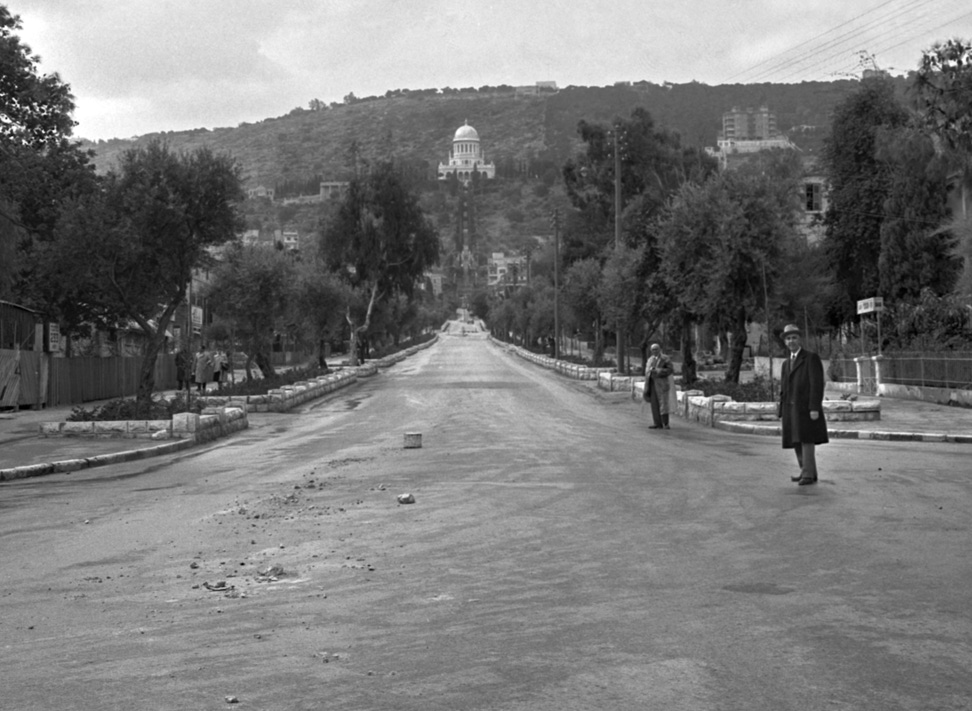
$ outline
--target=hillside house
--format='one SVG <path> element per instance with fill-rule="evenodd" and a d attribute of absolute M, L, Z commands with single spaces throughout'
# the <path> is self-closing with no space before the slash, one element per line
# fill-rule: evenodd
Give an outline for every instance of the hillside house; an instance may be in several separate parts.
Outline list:
<path fill-rule="evenodd" d="M 261 185 L 247 190 L 247 195 L 249 199 L 266 198 L 273 201 L 274 197 L 274 189 Z"/>
<path fill-rule="evenodd" d="M 493 252 L 488 260 L 487 265 L 487 285 L 491 287 L 507 284 L 527 283 L 527 269 L 526 258 L 522 256 L 507 256 L 502 252 Z"/>

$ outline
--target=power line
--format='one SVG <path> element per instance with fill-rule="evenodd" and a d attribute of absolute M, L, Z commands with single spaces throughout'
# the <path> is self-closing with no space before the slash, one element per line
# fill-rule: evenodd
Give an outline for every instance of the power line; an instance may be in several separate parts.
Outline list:
<path fill-rule="evenodd" d="M 729 77 L 723 83 L 728 84 L 734 79 L 765 64 L 772 62 L 785 55 L 817 40 L 824 37 L 833 32 L 837 31 L 838 27 L 834 27 L 824 32 L 778 54 L 765 59 L 750 67 Z M 851 19 L 849 22 L 853 22 L 865 16 L 897 1 L 898 0 L 885 0 L 887 1 L 870 9 Z"/>
<path fill-rule="evenodd" d="M 949 9 L 942 9 L 940 0 L 912 0 L 896 7 L 897 0 L 887 0 L 842 24 L 762 61 L 743 71 L 732 75 L 728 81 L 758 70 L 746 83 L 756 83 L 783 72 L 790 71 L 775 81 L 785 82 L 792 77 L 822 68 L 831 75 L 842 71 L 856 76 L 859 72 L 862 60 L 858 57 L 852 65 L 844 57 L 854 44 L 875 46 L 875 51 L 857 50 L 856 55 L 867 53 L 874 57 L 879 52 L 885 52 L 950 26 L 972 15 L 964 2 L 961 6 L 952 5 L 953 16 L 941 23 L 940 18 Z M 794 53 L 808 45 L 814 47 L 796 57 Z M 862 23 L 857 22 L 883 10 L 879 17 L 868 19 Z M 818 41 L 842 30 L 846 30 L 822 43 Z M 890 28 L 874 32 L 889 24 L 895 24 Z"/>
<path fill-rule="evenodd" d="M 972 11 L 969 11 L 936 26 L 923 31 L 921 34 L 927 34 L 939 30 L 967 17 L 972 17 Z M 904 44 L 921 35 L 914 35 L 916 36 L 907 38 L 895 44 L 877 49 L 874 54 L 876 55 L 880 52 L 887 52 Z"/>
<path fill-rule="evenodd" d="M 936 13 L 924 15 L 921 19 L 925 23 L 916 32 L 913 24 L 904 39 L 896 42 L 891 47 L 899 46 L 935 30 L 953 23 L 964 16 L 971 13 L 966 12 L 934 27 L 930 27 L 929 23 L 937 20 Z M 784 82 L 796 75 L 826 64 L 827 62 L 840 61 L 837 57 L 830 57 L 801 68 L 782 77 L 779 81 Z M 897 40 L 902 35 L 897 29 L 876 36 L 871 42 L 877 42 L 892 34 L 891 41 Z M 855 65 L 844 64 L 843 67 L 847 67 L 852 72 L 860 66 L 859 63 Z M 842 67 L 834 67 L 834 73 Z M 871 52 L 874 57 L 878 52 Z M 886 51 L 886 47 L 878 51 Z"/>
<path fill-rule="evenodd" d="M 755 77 L 752 81 L 781 72 L 795 66 L 799 65 L 795 72 L 790 73 L 782 81 L 797 73 L 805 72 L 827 62 L 833 60 L 840 54 L 847 51 L 847 47 L 859 42 L 870 34 L 872 30 L 905 16 L 912 17 L 923 8 L 935 4 L 937 0 L 918 0 L 895 10 L 874 20 L 849 30 L 802 56 L 795 57 L 778 66 L 762 72 Z M 819 61 L 806 65 L 807 61 L 816 59 L 822 57 Z M 896 27 L 891 32 L 900 32 L 900 27 Z"/>

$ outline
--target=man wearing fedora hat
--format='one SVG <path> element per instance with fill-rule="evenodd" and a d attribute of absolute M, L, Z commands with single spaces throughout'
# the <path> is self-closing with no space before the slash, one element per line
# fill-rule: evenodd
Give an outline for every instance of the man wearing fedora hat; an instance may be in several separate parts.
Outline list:
<path fill-rule="evenodd" d="M 824 390 L 824 371 L 821 360 L 817 354 L 802 348 L 800 328 L 795 323 L 784 326 L 783 337 L 789 356 L 782 368 L 779 414 L 782 420 L 782 448 L 794 449 L 801 470 L 800 475 L 790 478 L 801 486 L 816 484 L 817 476 L 815 445 L 829 442 L 822 405 Z"/>

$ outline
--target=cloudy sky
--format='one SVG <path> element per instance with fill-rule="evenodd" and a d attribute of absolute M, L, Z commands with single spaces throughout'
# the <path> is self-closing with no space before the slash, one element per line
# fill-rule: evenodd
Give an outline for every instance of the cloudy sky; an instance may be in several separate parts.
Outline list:
<path fill-rule="evenodd" d="M 41 57 L 41 72 L 59 74 L 76 95 L 76 136 L 94 139 L 135 136 L 155 131 L 223 127 L 279 116 L 316 98 L 331 103 L 352 92 L 359 97 L 384 94 L 387 90 L 520 84 L 552 79 L 559 85 L 604 85 L 619 81 L 734 83 L 827 80 L 860 73 L 860 51 L 871 54 L 879 66 L 901 74 L 913 68 L 933 41 L 954 37 L 972 39 L 972 4 L 967 0 L 664 0 L 495 0 L 0 0 L 24 22 L 19 36 Z"/>

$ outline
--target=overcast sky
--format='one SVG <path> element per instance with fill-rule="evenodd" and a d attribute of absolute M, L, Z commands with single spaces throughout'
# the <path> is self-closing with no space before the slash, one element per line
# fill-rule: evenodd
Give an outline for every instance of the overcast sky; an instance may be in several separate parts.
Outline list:
<path fill-rule="evenodd" d="M 233 126 L 281 115 L 316 98 L 331 103 L 352 92 L 359 97 L 384 94 L 387 90 L 525 84 L 551 79 L 559 85 L 602 86 L 616 81 L 687 82 L 695 80 L 708 84 L 828 80 L 860 73 L 859 51 L 871 53 L 879 66 L 900 74 L 914 68 L 931 43 L 951 37 L 972 38 L 972 4 L 967 0 L 603 0 L 494 0 L 71 0 L 0 0 L 24 22 L 20 36 L 42 60 L 41 72 L 59 74 L 76 97 L 76 137 L 98 139 L 135 136 L 156 131 Z"/>

